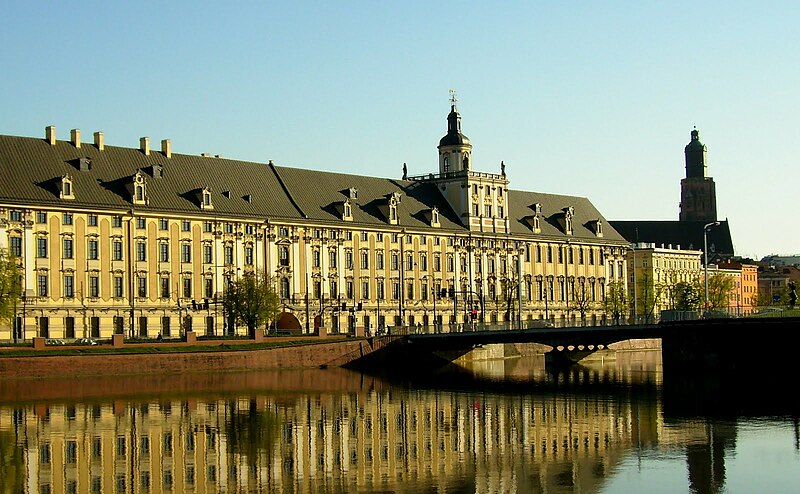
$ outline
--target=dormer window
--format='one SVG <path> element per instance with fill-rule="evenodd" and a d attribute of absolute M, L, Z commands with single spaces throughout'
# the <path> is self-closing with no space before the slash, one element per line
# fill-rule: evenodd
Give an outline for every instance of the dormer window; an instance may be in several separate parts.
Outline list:
<path fill-rule="evenodd" d="M 539 233 L 541 232 L 540 219 L 538 215 L 537 215 L 533 217 L 532 225 L 532 229 L 534 233 Z"/>
<path fill-rule="evenodd" d="M 343 202 L 342 211 L 342 220 L 347 221 L 353 221 L 352 212 L 352 204 L 349 198 Z"/>
<path fill-rule="evenodd" d="M 207 187 L 201 188 L 201 195 L 200 199 L 201 199 L 200 205 L 201 209 L 207 210 L 213 209 L 213 204 L 212 200 L 211 189 Z"/>
<path fill-rule="evenodd" d="M 73 183 L 72 179 L 70 175 L 64 175 L 61 179 L 59 190 L 59 198 L 67 200 L 75 200 L 74 192 Z"/>
<path fill-rule="evenodd" d="M 393 193 L 391 197 L 389 198 L 388 203 L 388 219 L 389 223 L 394 225 L 398 223 L 398 217 L 397 204 L 398 200 L 397 196 Z"/>
<path fill-rule="evenodd" d="M 573 235 L 573 225 L 574 207 L 569 207 L 564 209 L 564 232 L 568 235 Z"/>
<path fill-rule="evenodd" d="M 431 226 L 434 227 L 439 227 L 440 225 L 438 208 L 434 207 L 431 211 Z"/>
<path fill-rule="evenodd" d="M 144 175 L 141 171 L 139 171 L 131 178 L 131 199 L 134 204 L 138 204 L 140 205 L 147 204 L 146 183 Z"/>
<path fill-rule="evenodd" d="M 599 237 L 603 237 L 602 221 L 598 219 L 594 223 L 594 231 L 596 236 Z"/>

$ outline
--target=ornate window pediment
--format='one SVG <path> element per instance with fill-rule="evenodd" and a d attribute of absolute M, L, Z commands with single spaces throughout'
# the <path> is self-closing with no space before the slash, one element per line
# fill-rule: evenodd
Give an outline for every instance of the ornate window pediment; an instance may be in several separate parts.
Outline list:
<path fill-rule="evenodd" d="M 67 175 L 62 176 L 58 184 L 59 194 L 59 198 L 67 200 L 75 200 L 73 181 L 72 177 L 68 173 Z"/>

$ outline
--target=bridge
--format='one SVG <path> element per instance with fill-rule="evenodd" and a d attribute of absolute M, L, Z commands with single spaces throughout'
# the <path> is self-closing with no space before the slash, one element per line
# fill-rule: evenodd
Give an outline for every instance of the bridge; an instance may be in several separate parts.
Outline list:
<path fill-rule="evenodd" d="M 661 339 L 663 369 L 672 373 L 687 373 L 711 371 L 750 373 L 757 369 L 788 370 L 795 367 L 793 354 L 800 346 L 800 317 L 758 318 L 710 319 L 652 324 L 553 328 L 549 327 L 531 327 L 520 329 L 472 329 L 468 326 L 459 331 L 435 332 L 434 328 L 418 329 L 367 339 L 369 345 L 342 364 L 352 367 L 414 369 L 432 369 L 453 361 L 477 347 L 493 344 L 526 343 L 539 343 L 552 348 L 545 356 L 550 365 L 567 365 L 577 362 L 615 342 L 655 338 Z"/>

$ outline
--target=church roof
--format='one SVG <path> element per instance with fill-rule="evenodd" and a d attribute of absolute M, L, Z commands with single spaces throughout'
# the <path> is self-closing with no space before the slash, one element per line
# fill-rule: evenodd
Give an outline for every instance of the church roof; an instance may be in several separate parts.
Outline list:
<path fill-rule="evenodd" d="M 695 250 L 704 250 L 703 226 L 708 222 L 698 221 L 643 221 L 639 220 L 629 221 L 610 221 L 614 228 L 629 242 L 635 243 L 639 242 L 652 243 L 659 247 L 663 245 L 677 248 Z M 715 259 L 715 257 L 728 258 L 735 254 L 728 221 L 723 219 L 718 226 L 709 228 L 707 236 L 709 255 L 709 259 Z"/>

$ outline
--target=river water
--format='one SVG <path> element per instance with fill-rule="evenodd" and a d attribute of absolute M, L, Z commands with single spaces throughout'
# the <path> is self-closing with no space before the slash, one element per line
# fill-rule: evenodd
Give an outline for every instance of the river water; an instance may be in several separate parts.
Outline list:
<path fill-rule="evenodd" d="M 783 493 L 800 492 L 800 441 L 797 409 L 792 400 L 773 399 L 773 392 L 748 391 L 700 378 L 673 382 L 662 375 L 659 351 L 620 352 L 561 372 L 548 371 L 541 356 L 489 361 L 416 374 L 412 363 L 403 379 L 387 379 L 339 369 L 230 374 L 36 381 L 0 381 L 0 493 L 248 493 L 252 492 L 545 493 Z"/>

